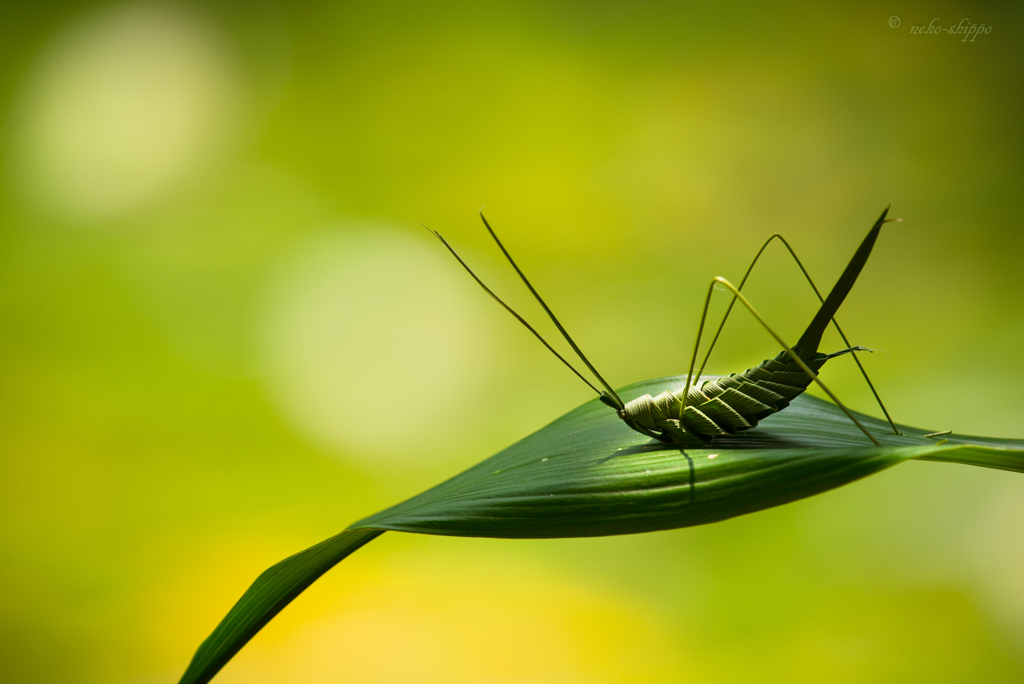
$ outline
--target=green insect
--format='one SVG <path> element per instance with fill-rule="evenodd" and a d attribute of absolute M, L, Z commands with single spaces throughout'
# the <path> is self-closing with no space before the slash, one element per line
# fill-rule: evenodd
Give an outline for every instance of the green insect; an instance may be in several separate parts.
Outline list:
<path fill-rule="evenodd" d="M 685 386 L 653 397 L 649 393 L 625 403 L 586 357 L 518 266 L 481 212 L 484 225 L 506 258 L 573 350 L 605 389 L 601 391 L 561 355 L 524 319 L 488 288 L 439 233 L 428 228 L 443 244 L 483 289 L 540 340 L 542 344 L 598 394 L 601 401 L 613 409 L 626 425 L 643 434 L 667 443 L 688 447 L 706 444 L 716 436 L 729 435 L 756 427 L 759 421 L 785 408 L 813 382 L 817 383 L 876 446 L 881 445 L 820 379 L 817 374 L 827 360 L 847 354 L 852 354 L 894 432 L 899 433 L 855 352 L 871 349 L 850 344 L 834 317 L 862 270 L 885 223 L 900 220 L 887 218 L 888 206 L 872 227 L 828 296 L 823 299 L 792 247 L 780 234 L 773 234 L 756 254 L 738 287 L 722 277 L 715 277 L 708 288 Z M 791 347 L 771 328 L 740 291 L 764 250 L 775 239 L 782 241 L 823 304 L 796 344 Z M 784 349 L 778 355 L 742 372 L 695 384 L 694 378 L 699 379 L 729 315 L 738 299 Z M 696 375 L 694 370 L 711 298 L 717 284 L 734 295 Z M 828 355 L 818 351 L 822 335 L 831 321 L 848 347 Z"/>

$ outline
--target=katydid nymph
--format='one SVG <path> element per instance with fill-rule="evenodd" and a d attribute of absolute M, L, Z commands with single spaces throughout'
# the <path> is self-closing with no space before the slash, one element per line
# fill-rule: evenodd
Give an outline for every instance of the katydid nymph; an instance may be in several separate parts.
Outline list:
<path fill-rule="evenodd" d="M 759 421 L 785 408 L 814 381 L 823 390 L 875 446 L 881 446 L 877 440 L 818 377 L 818 372 L 828 359 L 871 349 L 851 345 L 834 318 L 868 259 L 883 225 L 890 221 L 887 207 L 870 230 L 828 296 L 823 298 L 791 246 L 780 234 L 773 234 L 761 247 L 738 287 L 721 276 L 712 279 L 706 296 L 685 386 L 652 397 L 649 393 L 625 403 L 587 358 L 518 266 L 481 212 L 484 225 L 508 261 L 576 354 L 604 389 L 599 389 L 550 345 L 543 336 L 487 286 L 438 232 L 428 228 L 444 245 L 481 287 L 535 336 L 566 366 L 599 395 L 601 401 L 615 411 L 621 420 L 632 429 L 660 441 L 684 447 L 694 447 L 708 443 L 716 436 L 733 434 L 756 427 Z M 796 344 L 789 346 L 767 323 L 740 291 L 765 248 L 775 239 L 781 240 L 795 260 L 821 302 L 820 308 Z M 778 355 L 742 372 L 697 383 L 734 304 L 738 299 L 783 349 Z M 694 369 L 712 295 L 717 285 L 732 292 L 733 298 L 696 375 Z M 835 326 L 847 347 L 831 354 L 818 352 L 822 336 L 830 322 Z M 899 433 L 861 363 L 856 362 L 894 432 Z"/>
<path fill-rule="evenodd" d="M 851 345 L 833 318 L 865 265 L 887 218 L 887 208 L 870 230 L 828 296 L 822 297 L 791 246 L 779 235 L 772 235 L 762 246 L 737 287 L 721 276 L 713 279 L 706 295 L 688 375 L 653 380 L 622 388 L 626 403 L 590 362 L 528 280 L 484 218 L 484 225 L 514 269 L 596 381 L 592 382 L 557 352 L 528 322 L 491 291 L 438 233 L 434 233 L 483 289 L 538 338 L 542 344 L 597 393 L 600 401 L 591 401 L 482 462 L 404 502 L 357 521 L 341 533 L 284 560 L 263 572 L 197 651 L 181 684 L 205 684 L 246 642 L 295 597 L 330 568 L 386 530 L 467 537 L 522 538 L 584 537 L 638 533 L 709 524 L 804 499 L 913 459 L 952 462 L 1024 473 L 1024 441 L 969 437 L 908 428 L 902 436 L 890 418 L 891 434 L 882 434 L 883 422 L 865 421 L 876 433 L 869 432 L 816 375 L 829 359 L 866 349 Z M 822 304 L 798 342 L 788 346 L 740 292 L 760 256 L 776 238 L 786 246 Z M 701 373 L 737 300 L 763 325 L 783 351 L 753 368 L 729 376 L 703 379 Z M 732 299 L 699 367 L 697 360 L 711 295 L 717 285 L 727 289 Z M 757 427 L 758 421 L 784 410 L 815 381 L 844 413 L 806 398 L 743 440 L 723 437 Z M 829 355 L 818 351 L 823 333 L 831 323 L 847 347 Z"/>

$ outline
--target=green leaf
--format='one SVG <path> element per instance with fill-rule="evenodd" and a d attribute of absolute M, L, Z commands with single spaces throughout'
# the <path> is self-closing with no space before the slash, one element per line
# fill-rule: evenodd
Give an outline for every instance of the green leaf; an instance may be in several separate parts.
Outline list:
<path fill-rule="evenodd" d="M 279 562 L 262 573 L 233 607 L 209 637 L 201 644 L 180 682 L 207 682 L 268 622 L 290 602 L 323 574 L 354 551 L 384 532 L 376 530 L 345 530 L 337 535 Z"/>
<path fill-rule="evenodd" d="M 736 436 L 715 439 L 707 448 L 685 450 L 653 441 L 627 428 L 607 406 L 594 399 L 481 463 L 416 497 L 362 520 L 340 534 L 275 565 L 261 575 L 197 651 L 180 684 L 201 684 L 210 680 L 229 659 L 281 609 L 332 566 L 386 530 L 462 536 L 518 538 L 594 536 L 635 533 L 705 524 L 799 500 L 843 485 L 911 459 L 946 461 L 1024 472 L 1024 441 L 949 435 L 927 438 L 928 431 L 900 426 L 902 435 L 893 435 L 887 423 L 867 416 L 857 416 L 883 445 L 875 448 L 835 405 L 803 394 L 787 409 L 766 419 L 755 429 Z M 619 391 L 625 400 L 682 386 L 686 378 L 679 376 L 636 383 Z"/>

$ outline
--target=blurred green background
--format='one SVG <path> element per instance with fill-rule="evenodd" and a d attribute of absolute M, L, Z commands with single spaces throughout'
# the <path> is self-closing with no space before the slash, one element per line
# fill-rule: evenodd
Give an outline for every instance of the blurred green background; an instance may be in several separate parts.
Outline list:
<path fill-rule="evenodd" d="M 491 285 L 546 333 L 555 334 L 483 233 L 475 212 L 480 206 L 597 366 L 614 385 L 684 372 L 705 286 L 715 274 L 736 279 L 769 233 L 783 231 L 827 289 L 887 201 L 905 222 L 889 226 L 839 318 L 853 343 L 883 349 L 865 360 L 897 421 L 939 430 L 1024 438 L 1024 285 L 1020 279 L 1024 10 L 1006 3 L 867 3 L 854 6 L 576 2 L 412 3 L 218 2 L 198 3 L 3 3 L 0 26 L 0 678 L 5 682 L 173 684 L 196 648 L 258 573 L 276 561 L 475 463 L 590 398 L 591 394 L 475 286 L 418 223 L 441 230 Z M 621 538 L 541 541 L 467 540 L 388 534 L 335 569 L 270 624 L 219 676 L 220 682 L 480 682 L 485 683 L 1022 681 L 1024 672 L 1024 480 L 1004 472 L 913 462 L 835 493 L 709 527 Z M 747 291 L 766 317 L 794 340 L 817 307 L 795 267 L 775 248 L 757 269 Z M 729 323 L 709 372 L 741 371 L 775 350 L 771 340 L 742 313 Z M 855 408 L 878 414 L 851 362 L 827 368 L 828 383 Z M 935 19 L 992 26 L 977 39 L 909 32 Z"/>

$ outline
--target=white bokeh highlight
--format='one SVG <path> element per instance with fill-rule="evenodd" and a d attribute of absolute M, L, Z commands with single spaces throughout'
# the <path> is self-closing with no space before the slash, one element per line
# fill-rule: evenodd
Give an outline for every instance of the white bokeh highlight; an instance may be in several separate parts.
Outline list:
<path fill-rule="evenodd" d="M 270 391 L 285 418 L 308 440 L 340 456 L 380 463 L 427 459 L 458 442 L 466 411 L 488 387 L 490 346 L 481 312 L 486 300 L 468 277 L 433 240 L 381 226 L 364 226 L 323 233 L 305 242 L 287 256 L 268 293 L 261 334 L 263 364 Z"/>
<path fill-rule="evenodd" d="M 16 173 L 36 206 L 74 218 L 98 220 L 116 218 L 164 198 L 221 153 L 236 128 L 240 89 L 226 44 L 207 21 L 183 9 L 150 4 L 123 6 L 86 19 L 57 36 L 40 56 L 22 92 L 12 131 Z"/>

